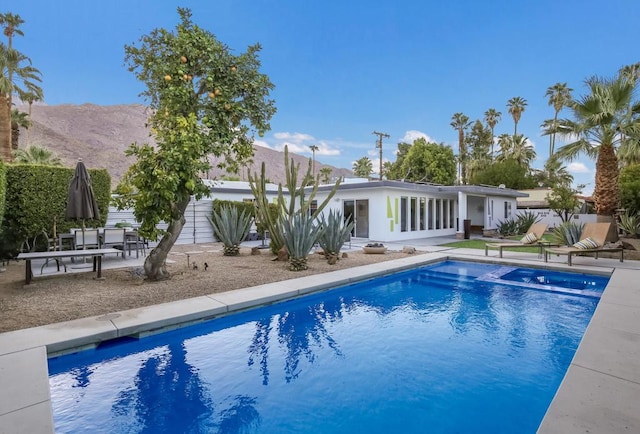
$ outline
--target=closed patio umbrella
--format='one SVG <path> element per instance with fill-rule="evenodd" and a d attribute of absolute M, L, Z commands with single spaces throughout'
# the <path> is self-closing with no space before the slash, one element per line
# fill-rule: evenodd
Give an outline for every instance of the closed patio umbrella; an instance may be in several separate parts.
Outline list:
<path fill-rule="evenodd" d="M 83 162 L 79 160 L 76 166 L 75 172 L 69 185 L 67 198 L 66 215 L 66 219 L 77 220 L 81 220 L 83 233 L 85 229 L 85 220 L 97 219 L 101 218 L 98 206 L 91 184 L 90 176 Z"/>

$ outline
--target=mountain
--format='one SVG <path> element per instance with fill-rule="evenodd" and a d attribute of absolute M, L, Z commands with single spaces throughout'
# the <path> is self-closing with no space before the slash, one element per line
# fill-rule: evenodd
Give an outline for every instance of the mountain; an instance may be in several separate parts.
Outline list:
<path fill-rule="evenodd" d="M 26 148 L 27 136 L 30 144 L 46 147 L 58 154 L 66 166 L 73 167 L 79 158 L 90 168 L 106 168 L 112 177 L 112 186 L 116 185 L 126 170 L 135 160 L 131 157 L 125 157 L 124 152 L 132 142 L 142 143 L 151 141 L 148 130 L 145 126 L 147 118 L 147 108 L 142 105 L 124 105 L 102 106 L 92 104 L 66 105 L 33 105 L 32 110 L 32 125 L 28 131 L 21 128 L 19 147 Z M 273 183 L 285 182 L 284 153 L 255 145 L 253 163 L 250 167 L 252 172 L 260 172 L 261 162 L 265 162 L 267 176 Z M 325 167 L 332 168 L 332 176 L 353 176 L 352 170 L 321 164 L 316 159 L 316 172 Z M 306 170 L 310 157 L 289 153 L 296 163 L 300 163 L 301 172 Z M 226 174 L 215 167 L 208 176 L 218 178 Z M 28 108 L 20 105 L 18 109 L 27 112 Z"/>

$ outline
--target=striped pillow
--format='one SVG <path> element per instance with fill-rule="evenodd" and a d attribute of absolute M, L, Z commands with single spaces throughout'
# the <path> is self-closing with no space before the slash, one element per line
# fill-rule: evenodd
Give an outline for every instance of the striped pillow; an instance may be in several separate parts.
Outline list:
<path fill-rule="evenodd" d="M 523 244 L 530 244 L 534 243 L 538 239 L 535 233 L 528 233 L 519 241 Z"/>
<path fill-rule="evenodd" d="M 599 247 L 599 246 L 598 242 L 589 237 L 574 243 L 573 247 L 580 249 L 594 249 Z"/>

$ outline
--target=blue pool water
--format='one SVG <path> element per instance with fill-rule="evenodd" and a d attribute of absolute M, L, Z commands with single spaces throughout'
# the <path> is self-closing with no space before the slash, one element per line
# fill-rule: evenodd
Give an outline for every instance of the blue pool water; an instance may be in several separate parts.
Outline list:
<path fill-rule="evenodd" d="M 359 283 L 137 340 L 127 339 L 102 345 L 96 349 L 50 359 L 48 363 L 56 433 L 314 433 L 535 432 L 568 366 L 609 278 L 493 265 L 450 261 Z"/>

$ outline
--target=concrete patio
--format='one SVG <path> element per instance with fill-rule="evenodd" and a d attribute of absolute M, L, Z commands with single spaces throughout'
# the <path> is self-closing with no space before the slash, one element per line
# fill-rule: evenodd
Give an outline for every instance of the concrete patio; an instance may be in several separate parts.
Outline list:
<path fill-rule="evenodd" d="M 439 245 L 455 240 L 449 237 L 445 239 L 418 239 L 396 244 L 384 243 L 391 250 L 401 250 L 403 246 L 410 246 L 429 253 L 397 260 L 217 294 L 89 318 L 0 334 L 0 433 L 52 433 L 53 425 L 48 382 L 47 355 L 90 346 L 102 341 L 132 334 L 140 335 L 159 328 L 216 316 L 308 293 L 445 259 L 455 259 L 504 263 L 524 266 L 612 275 L 566 375 L 539 429 L 541 433 L 616 432 L 640 432 L 639 404 L 640 394 L 640 261 L 626 261 L 621 263 L 616 259 L 578 257 L 571 268 L 566 267 L 566 257 L 553 258 L 547 265 L 535 254 L 520 252 L 506 252 L 503 259 L 496 258 L 497 252 L 484 257 L 484 249 L 456 249 Z M 114 258 L 105 258 L 103 268 L 142 266 L 144 258 Z M 370 241 L 354 239 L 349 249 L 358 249 Z M 40 267 L 34 263 L 34 276 L 38 276 Z M 55 266 L 50 266 L 48 272 L 55 273 Z M 87 271 L 74 268 L 71 272 Z"/>

